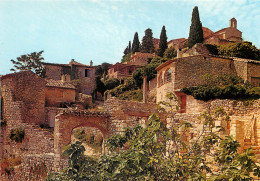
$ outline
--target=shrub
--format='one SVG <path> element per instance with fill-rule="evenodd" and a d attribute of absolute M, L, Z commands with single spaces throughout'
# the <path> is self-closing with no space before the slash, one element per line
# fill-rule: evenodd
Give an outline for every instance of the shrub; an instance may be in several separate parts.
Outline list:
<path fill-rule="evenodd" d="M 258 87 L 253 87 L 249 84 L 248 83 L 244 83 L 242 79 L 240 77 L 232 75 L 219 75 L 215 76 L 208 74 L 203 77 L 204 81 L 203 79 L 204 84 L 199 86 L 193 87 L 187 87 L 182 89 L 181 92 L 182 92 L 188 95 L 191 95 L 196 99 L 207 101 L 207 100 L 219 98 L 217 99 L 256 99 L 260 98 L 260 88 Z"/>
<path fill-rule="evenodd" d="M 22 128 L 13 128 L 15 129 L 11 129 L 9 136 L 10 139 L 16 142 L 21 143 L 24 137 L 25 133 L 24 129 Z"/>

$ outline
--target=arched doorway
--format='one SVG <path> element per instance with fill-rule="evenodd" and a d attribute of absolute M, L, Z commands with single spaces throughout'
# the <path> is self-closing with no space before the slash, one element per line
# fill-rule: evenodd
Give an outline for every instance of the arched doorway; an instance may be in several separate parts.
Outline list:
<path fill-rule="evenodd" d="M 86 151 L 83 153 L 87 156 L 98 158 L 104 153 L 104 137 L 102 133 L 99 129 L 92 127 L 77 127 L 72 130 L 71 137 L 71 143 L 78 141 L 82 142 L 82 144 L 85 148 Z"/>

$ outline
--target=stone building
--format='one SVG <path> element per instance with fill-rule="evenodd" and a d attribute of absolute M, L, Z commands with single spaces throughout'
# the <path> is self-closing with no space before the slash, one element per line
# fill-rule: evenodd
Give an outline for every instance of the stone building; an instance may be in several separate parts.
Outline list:
<path fill-rule="evenodd" d="M 95 86 L 95 68 L 92 64 L 92 60 L 90 64 L 91 65 L 87 65 L 79 63 L 73 60 L 71 60 L 69 64 L 62 64 L 48 63 L 44 63 L 44 64 L 46 71 L 45 78 L 47 79 L 62 80 L 66 82 L 70 82 L 70 81 L 78 83 L 77 90 L 77 92 L 82 93 L 84 93 L 89 95 L 94 92 Z"/>
<path fill-rule="evenodd" d="M 205 36 L 204 34 L 204 41 L 203 43 L 213 44 L 220 45 L 229 43 L 234 42 L 242 42 L 242 33 L 241 31 L 237 29 L 237 21 L 235 18 L 231 18 L 233 19 L 230 19 L 230 26 L 226 28 L 224 28 L 216 32 L 212 33 L 209 31 L 203 31 L 205 32 L 203 33 L 208 32 Z"/>
<path fill-rule="evenodd" d="M 209 55 L 203 55 L 197 55 L 173 59 L 168 61 L 161 65 L 156 68 L 157 72 L 157 95 L 156 97 L 158 102 L 165 100 L 165 95 L 167 92 L 174 91 L 178 93 L 179 90 L 185 87 L 196 86 L 201 84 L 202 76 L 208 73 L 209 74 L 217 75 L 218 74 L 234 74 L 239 76 L 245 81 L 247 81 L 259 87 L 260 81 L 260 62 L 253 60 L 238 58 L 225 57 L 221 57 Z M 186 96 L 181 94 L 180 97 L 181 101 L 183 104 L 182 106 L 185 106 Z M 181 108 L 185 110 L 185 107 Z"/>
<path fill-rule="evenodd" d="M 151 61 L 154 56 L 155 58 L 155 54 L 149 53 L 134 52 L 136 53 L 134 54 L 130 57 L 130 61 L 122 63 L 124 64 L 131 65 L 144 66 L 148 64 L 149 62 L 150 61 Z"/>
<path fill-rule="evenodd" d="M 115 64 L 109 67 L 108 72 L 108 77 L 111 78 L 116 78 L 122 81 L 123 81 L 124 78 L 129 78 L 138 67 L 141 67 L 137 65 L 130 65 L 118 63 Z"/>
<path fill-rule="evenodd" d="M 60 80 L 47 79 L 46 81 L 47 81 L 45 93 L 45 105 L 49 107 L 60 107 L 63 105 L 61 104 L 66 104 L 75 103 L 76 91 L 76 87 L 71 84 L 67 82 L 64 82 Z"/>

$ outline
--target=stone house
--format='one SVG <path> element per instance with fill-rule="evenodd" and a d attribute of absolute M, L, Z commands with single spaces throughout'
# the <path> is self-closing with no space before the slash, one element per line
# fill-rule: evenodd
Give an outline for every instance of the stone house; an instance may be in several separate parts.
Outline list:
<path fill-rule="evenodd" d="M 120 80 L 122 84 L 123 79 L 131 77 L 131 76 L 135 70 L 139 67 L 141 66 L 134 65 L 130 65 L 118 63 L 115 64 L 109 67 L 108 72 L 108 77 L 111 78 L 116 78 Z"/>
<path fill-rule="evenodd" d="M 45 67 L 46 71 L 45 78 L 47 79 L 62 80 L 66 82 L 77 82 L 74 84 L 78 84 L 77 88 L 77 92 L 80 93 L 84 93 L 88 95 L 89 95 L 94 92 L 95 86 L 95 68 L 92 64 L 92 60 L 90 64 L 91 65 L 87 65 L 79 63 L 73 60 L 72 60 L 67 64 L 63 64 L 47 63 L 43 63 Z"/>
<path fill-rule="evenodd" d="M 181 103 L 181 108 L 185 113 L 186 102 L 187 104 L 186 95 L 178 91 L 185 87 L 196 86 L 202 84 L 201 80 L 202 76 L 208 73 L 209 74 L 217 75 L 218 74 L 234 74 L 240 76 L 244 81 L 248 81 L 254 85 L 259 86 L 260 82 L 260 62 L 258 61 L 246 59 L 226 57 L 221 57 L 209 55 L 197 55 L 185 57 L 177 58 L 168 61 L 161 65 L 156 68 L 157 72 L 157 78 L 156 101 L 159 102 L 165 100 L 165 94 L 168 92 L 174 91 L 180 99 Z"/>
<path fill-rule="evenodd" d="M 147 65 L 152 58 L 156 56 L 155 55 L 154 53 L 147 53 L 135 52 L 135 54 L 134 54 L 130 57 L 130 61 L 126 62 L 122 63 L 124 64 L 131 65 L 143 66 Z"/>
<path fill-rule="evenodd" d="M 46 106 L 51 107 L 62 107 L 62 104 L 66 104 L 75 103 L 76 91 L 76 90 L 75 86 L 67 82 L 64 82 L 60 80 L 46 79 L 47 82 L 45 90 L 45 102 Z"/>

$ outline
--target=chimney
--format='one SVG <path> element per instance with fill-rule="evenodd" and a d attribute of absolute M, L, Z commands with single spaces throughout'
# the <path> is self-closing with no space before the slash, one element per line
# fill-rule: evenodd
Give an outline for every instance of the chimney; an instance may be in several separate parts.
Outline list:
<path fill-rule="evenodd" d="M 143 79 L 143 103 L 147 103 L 147 76 L 144 76 Z"/>
<path fill-rule="evenodd" d="M 90 66 L 93 66 L 93 61 L 91 59 L 90 64 Z"/>
<path fill-rule="evenodd" d="M 182 58 L 182 53 L 181 49 L 177 49 L 177 58 Z"/>
<path fill-rule="evenodd" d="M 235 18 L 231 18 L 233 19 L 230 19 L 230 27 L 235 28 L 237 28 L 237 20 Z"/>

